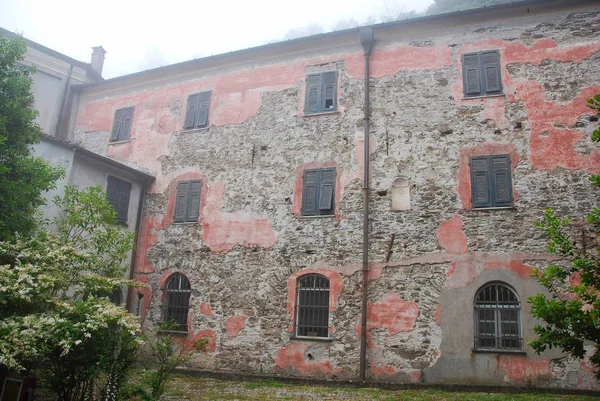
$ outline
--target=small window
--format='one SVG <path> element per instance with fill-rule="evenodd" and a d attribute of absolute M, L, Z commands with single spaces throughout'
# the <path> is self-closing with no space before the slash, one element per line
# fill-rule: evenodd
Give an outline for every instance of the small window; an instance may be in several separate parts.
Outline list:
<path fill-rule="evenodd" d="M 312 74 L 308 75 L 306 80 L 307 84 L 306 89 L 305 112 L 307 114 L 335 111 L 337 108 L 337 91 L 338 71 L 329 71 L 316 74 Z"/>
<path fill-rule="evenodd" d="M 132 184 L 112 176 L 108 176 L 107 185 L 107 193 L 108 203 L 113 206 L 117 214 L 117 221 L 122 224 L 126 224 L 127 220 L 130 196 Z"/>
<path fill-rule="evenodd" d="M 500 64 L 500 55 L 498 50 L 491 50 L 472 53 L 466 53 L 462 55 L 463 80 L 464 94 L 467 97 L 493 95 L 502 93 L 501 67 Z"/>
<path fill-rule="evenodd" d="M 206 127 L 208 124 L 209 109 L 212 91 L 203 92 L 192 94 L 188 96 L 187 107 L 184 125 L 184 129 L 193 129 Z"/>
<path fill-rule="evenodd" d="M 122 302 L 122 292 L 121 288 L 117 288 L 112 291 L 109 298 L 112 303 L 118 306 L 120 306 Z"/>
<path fill-rule="evenodd" d="M 188 279 L 183 274 L 175 273 L 167 280 L 165 291 L 164 305 L 163 322 L 177 325 L 173 329 L 177 331 L 187 331 L 187 323 L 189 307 L 189 303 L 191 294 L 191 287 Z"/>
<path fill-rule="evenodd" d="M 199 212 L 201 196 L 202 181 L 187 181 L 185 182 L 179 182 L 177 188 L 177 196 L 174 217 L 174 222 L 197 222 L 199 217 Z"/>
<path fill-rule="evenodd" d="M 331 215 L 335 215 L 335 184 L 336 172 L 335 168 L 324 168 L 320 169 L 304 170 L 302 201 L 302 216 Z"/>
<path fill-rule="evenodd" d="M 114 118 L 113 126 L 110 141 L 112 142 L 129 140 L 131 131 L 133 117 L 134 111 L 134 107 L 130 107 L 126 108 L 123 108 L 116 110 Z"/>
<path fill-rule="evenodd" d="M 511 175 L 511 163 L 509 155 L 491 155 L 485 156 L 470 157 L 472 202 L 473 208 L 504 207 L 509 207 L 513 205 L 513 195 Z"/>
<path fill-rule="evenodd" d="M 515 292 L 505 284 L 501 283 L 489 283 L 480 288 L 477 293 L 475 299 L 474 315 L 475 323 L 475 350 L 522 350 L 522 341 L 520 317 L 520 311 L 521 307 L 519 299 Z"/>
<path fill-rule="evenodd" d="M 310 274 L 299 278 L 297 284 L 296 319 L 296 335 L 310 337 L 323 337 L 327 338 L 329 334 L 329 302 L 330 288 L 329 281 L 326 277 L 315 274 Z"/>

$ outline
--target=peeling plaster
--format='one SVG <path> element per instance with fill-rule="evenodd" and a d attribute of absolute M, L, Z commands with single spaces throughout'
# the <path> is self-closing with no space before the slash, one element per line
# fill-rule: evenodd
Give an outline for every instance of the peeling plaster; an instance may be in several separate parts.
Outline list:
<path fill-rule="evenodd" d="M 463 225 L 462 218 L 457 215 L 451 219 L 441 224 L 437 232 L 437 237 L 441 247 L 445 249 L 445 251 L 451 254 L 462 254 L 467 252 L 467 238 L 462 229 Z"/>
<path fill-rule="evenodd" d="M 334 369 L 331 361 L 318 361 L 310 362 L 306 360 L 305 353 L 309 347 L 307 344 L 299 343 L 290 343 L 278 351 L 274 359 L 276 367 L 285 372 L 307 377 L 331 378 L 342 373 L 342 368 Z"/>

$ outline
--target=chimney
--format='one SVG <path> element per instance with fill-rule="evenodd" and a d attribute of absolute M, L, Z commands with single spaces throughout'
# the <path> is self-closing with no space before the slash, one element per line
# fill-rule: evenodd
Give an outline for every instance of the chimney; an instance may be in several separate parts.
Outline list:
<path fill-rule="evenodd" d="M 103 65 L 106 52 L 106 50 L 104 50 L 102 46 L 98 46 L 96 47 L 92 47 L 93 51 L 91 61 L 91 68 L 95 71 L 101 76 L 102 74 Z"/>

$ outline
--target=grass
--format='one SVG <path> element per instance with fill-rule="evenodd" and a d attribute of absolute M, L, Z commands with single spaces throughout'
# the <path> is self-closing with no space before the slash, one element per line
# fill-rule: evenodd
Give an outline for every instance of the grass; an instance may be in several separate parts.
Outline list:
<path fill-rule="evenodd" d="M 228 381 L 178 375 L 171 382 L 166 400 L 173 401 L 245 401 L 298 400 L 325 401 L 342 400 L 359 401 L 366 400 L 389 401 L 598 401 L 598 398 L 579 395 L 565 395 L 534 393 L 494 393 L 472 392 L 452 392 L 437 390 L 389 390 L 377 388 L 360 388 L 338 387 L 304 384 L 287 384 L 271 378 L 255 382 Z"/>

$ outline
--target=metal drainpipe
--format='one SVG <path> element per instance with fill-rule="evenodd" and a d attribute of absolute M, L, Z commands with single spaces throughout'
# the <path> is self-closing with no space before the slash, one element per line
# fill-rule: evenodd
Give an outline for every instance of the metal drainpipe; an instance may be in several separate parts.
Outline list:
<path fill-rule="evenodd" d="M 141 189 L 138 208 L 136 228 L 134 236 L 134 247 L 132 253 L 130 268 L 129 280 L 134 280 L 134 273 L 136 266 L 136 258 L 138 251 L 138 245 L 139 235 L 142 225 L 142 210 L 145 197 L 145 193 L 151 184 L 145 184 Z M 130 309 L 132 305 L 133 288 L 129 285 L 127 294 L 126 311 L 132 312 Z"/>
<path fill-rule="evenodd" d="M 72 74 L 73 68 L 73 64 L 70 64 L 65 80 L 64 88 L 62 92 L 60 104 L 57 116 L 56 117 L 56 125 L 52 127 L 53 129 L 53 135 L 57 138 L 59 132 L 62 120 L 65 105 L 68 91 L 70 86 L 70 79 Z"/>
<path fill-rule="evenodd" d="M 360 41 L 364 51 L 365 61 L 365 86 L 364 115 L 364 167 L 363 190 L 364 213 L 363 226 L 363 258 L 362 283 L 361 333 L 360 362 L 360 380 L 365 382 L 366 376 L 366 352 L 367 344 L 366 340 L 367 334 L 367 290 L 369 266 L 368 258 L 369 238 L 369 137 L 370 108 L 369 91 L 369 80 L 370 76 L 369 67 L 369 59 L 374 40 L 372 27 L 361 28 L 359 33 Z"/>

